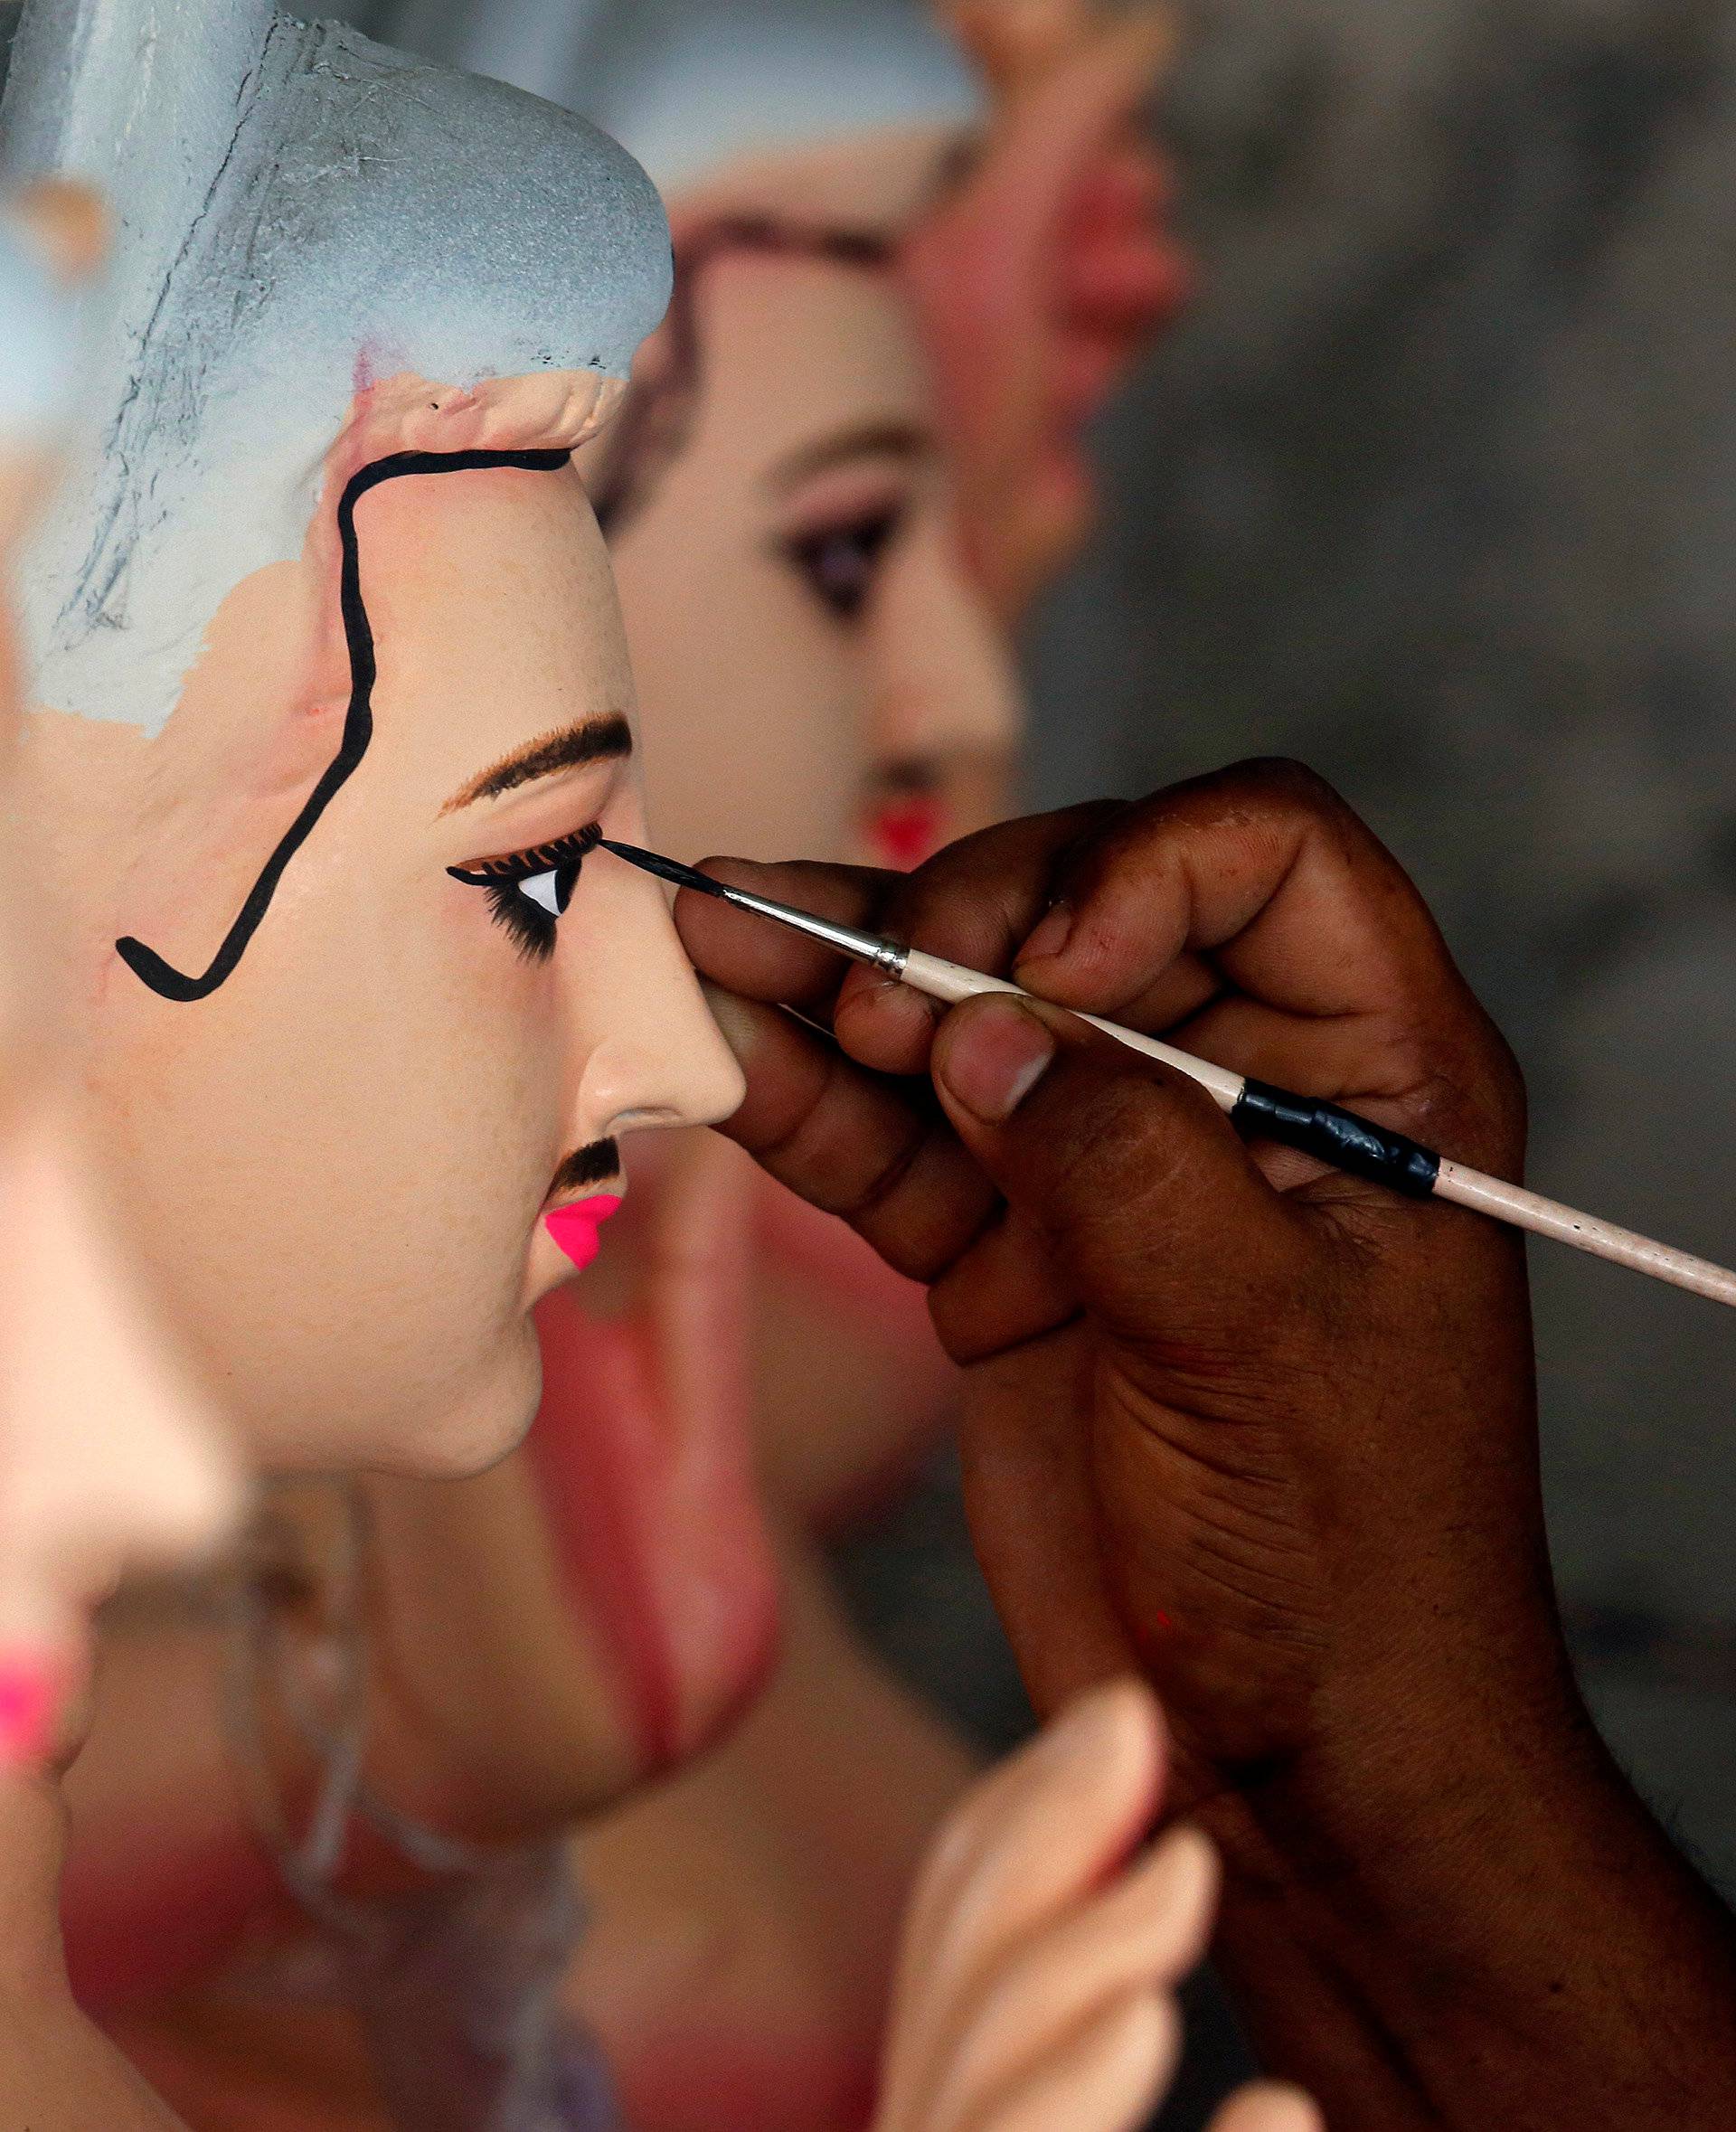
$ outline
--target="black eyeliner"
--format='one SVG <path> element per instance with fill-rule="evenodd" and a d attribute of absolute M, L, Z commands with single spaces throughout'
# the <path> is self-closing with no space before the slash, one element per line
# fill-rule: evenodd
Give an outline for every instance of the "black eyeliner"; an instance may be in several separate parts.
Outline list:
<path fill-rule="evenodd" d="M 448 876 L 465 885 L 485 890 L 493 920 L 506 932 L 524 959 L 534 963 L 548 961 L 554 950 L 560 917 L 564 914 L 586 857 L 602 842 L 600 825 L 594 823 L 568 836 L 519 853 L 446 870 Z M 550 874 L 557 876 L 556 909 L 552 911 L 521 891 L 524 882 Z"/>
<path fill-rule="evenodd" d="M 178 970 L 147 945 L 132 936 L 116 941 L 117 953 L 137 977 L 160 997 L 184 1005 L 209 997 L 233 974 L 270 907 L 285 871 L 369 751 L 373 730 L 372 696 L 378 675 L 373 631 L 361 588 L 360 552 L 354 521 L 357 505 L 367 493 L 384 482 L 403 477 L 503 467 L 552 473 L 571 464 L 571 448 L 523 451 L 401 452 L 373 463 L 352 476 L 339 502 L 337 520 L 341 553 L 340 608 L 351 670 L 352 689 L 337 753 L 267 862 L 212 961 L 199 976 Z"/>
<path fill-rule="evenodd" d="M 600 825 L 594 823 L 569 835 L 518 853 L 479 862 L 469 867 L 451 866 L 446 870 L 449 876 L 468 885 L 486 887 L 500 882 L 523 881 L 545 872 L 555 871 L 564 865 L 580 863 L 601 841 Z"/>

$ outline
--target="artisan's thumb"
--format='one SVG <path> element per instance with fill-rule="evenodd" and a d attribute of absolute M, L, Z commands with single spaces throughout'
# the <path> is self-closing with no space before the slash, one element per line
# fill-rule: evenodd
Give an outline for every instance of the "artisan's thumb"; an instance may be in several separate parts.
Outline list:
<path fill-rule="evenodd" d="M 1101 1035 L 1061 1009 L 992 995 L 963 1005 L 949 1014 L 936 1040 L 931 1067 L 937 1090 L 955 1129 L 1014 1208 L 1041 1229 L 1071 1289 L 1106 1330 L 1134 1344 L 1221 1336 L 1268 1307 L 1295 1268 L 1302 1239 L 1296 1213 L 1262 1177 L 1230 1124 L 1203 1088 Z"/>

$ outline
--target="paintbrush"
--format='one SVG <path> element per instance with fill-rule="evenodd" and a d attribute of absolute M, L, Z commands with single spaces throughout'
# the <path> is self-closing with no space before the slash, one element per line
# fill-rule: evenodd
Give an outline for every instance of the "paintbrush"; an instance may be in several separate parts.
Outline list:
<path fill-rule="evenodd" d="M 1727 1305 L 1736 1306 L 1736 1273 L 1445 1158 L 1421 1144 L 1323 1099 L 1308 1098 L 1245 1077 L 1095 1015 L 1066 1010 L 1129 1050 L 1164 1064 L 1200 1084 L 1243 1133 L 1287 1145 L 1335 1168 L 1380 1184 L 1410 1198 L 1446 1200 Z M 600 847 L 662 879 L 792 929 L 929 996 L 952 1004 L 992 993 L 1035 1000 L 1020 986 L 862 930 L 725 884 L 684 864 L 634 846 L 603 839 Z"/>

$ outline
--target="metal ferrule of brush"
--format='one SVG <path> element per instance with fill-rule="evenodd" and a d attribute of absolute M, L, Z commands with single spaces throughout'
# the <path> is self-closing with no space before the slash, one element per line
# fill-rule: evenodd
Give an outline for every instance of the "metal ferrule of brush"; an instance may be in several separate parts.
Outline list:
<path fill-rule="evenodd" d="M 737 907 L 786 925 L 854 959 L 870 965 L 892 979 L 902 979 L 911 950 L 861 929 L 830 920 L 722 883 L 723 899 Z"/>

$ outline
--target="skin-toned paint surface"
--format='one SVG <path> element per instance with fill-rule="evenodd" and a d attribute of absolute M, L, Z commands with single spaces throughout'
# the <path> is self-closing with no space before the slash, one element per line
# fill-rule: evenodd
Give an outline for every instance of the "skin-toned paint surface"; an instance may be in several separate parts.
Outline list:
<path fill-rule="evenodd" d="M 23 917 L 26 876 L 10 845 L 0 857 L 0 1763 L 37 1763 L 59 1749 L 68 1698 L 83 1686 L 90 1608 L 125 1571 L 176 1561 L 217 1541 L 237 1504 L 233 1478 L 211 1418 L 162 1327 L 152 1322 L 132 1289 L 88 1168 L 81 1118 L 52 1073 L 61 1034 L 36 965 L 36 944 L 52 926 Z M 90 196 L 62 187 L 41 189 L 7 208 L 0 232 L 0 564 L 9 571 L 18 539 L 52 480 L 77 349 L 71 306 L 61 277 L 89 269 L 101 244 L 101 214 Z M 0 746 L 9 783 L 17 743 L 10 598 L 0 590 Z"/>
<path fill-rule="evenodd" d="M 527 960 L 487 898 L 448 872 L 642 819 L 634 766 L 616 753 L 452 807 L 492 765 L 571 728 L 631 716 L 631 687 L 603 547 L 574 474 L 503 467 L 382 483 L 356 508 L 362 583 L 378 651 L 373 738 L 364 764 L 331 804 L 231 981 L 193 1007 L 163 1000 L 113 964 L 102 942 L 135 933 L 197 965 L 249 891 L 282 820 L 328 762 L 351 684 L 318 524 L 303 569 L 240 584 L 221 610 L 181 707 L 158 742 L 126 728 L 43 713 L 30 722 L 23 762 L 42 843 L 30 862 L 77 916 L 81 951 L 64 978 L 88 1003 L 89 1066 L 103 1160 L 138 1256 L 264 1457 L 280 1463 L 474 1471 L 514 1445 L 534 1413 L 539 1378 L 529 1311 L 571 1269 L 542 1222 L 571 1154 L 637 1125 L 694 1123 L 729 1112 L 740 1082 L 678 952 L 660 894 L 634 892 L 615 869 L 585 872 L 542 960 Z M 540 433 L 546 383 L 533 380 L 523 408 L 500 386 L 485 410 L 514 451 L 575 440 Z M 473 408 L 450 415 L 452 450 L 486 418 Z M 350 436 L 341 457 L 376 457 Z"/>
<path fill-rule="evenodd" d="M 1005 647 L 963 565 L 924 350 L 890 261 L 857 265 L 811 251 L 795 241 L 783 250 L 740 243 L 712 253 L 693 296 L 699 345 L 699 398 L 683 448 L 612 542 L 643 699 L 660 835 L 675 856 L 703 855 L 729 839 L 762 851 L 822 847 L 845 856 L 875 849 L 881 814 L 917 792 L 933 800 L 937 834 L 991 817 L 1009 786 L 1023 710 Z M 846 182 L 786 222 L 791 232 L 838 229 L 885 234 L 909 188 L 908 146 L 871 142 L 840 155 Z M 738 207 L 758 204 L 747 175 L 742 189 L 675 206 L 678 257 Z M 730 661 L 718 661 L 706 617 L 718 610 L 732 616 Z M 676 586 L 701 586 L 720 608 Z"/>
<path fill-rule="evenodd" d="M 336 752 L 265 863 L 208 966 L 196 976 L 175 968 L 143 942 L 130 937 L 117 942 L 117 952 L 137 977 L 160 996 L 192 1005 L 211 995 L 232 974 L 269 909 L 285 873 L 351 778 L 362 768 L 372 741 L 374 720 L 373 696 L 378 675 L 377 646 L 363 589 L 356 512 L 362 498 L 387 480 L 513 467 L 521 471 L 554 472 L 567 465 L 570 455 L 560 449 L 542 452 L 399 453 L 363 466 L 345 484 L 336 513 L 341 554 L 339 601 L 349 674 L 349 700 L 336 735 Z M 450 876 L 476 883 L 484 877 L 452 867 Z M 553 902 L 552 916 L 564 911 L 563 896 Z"/>

